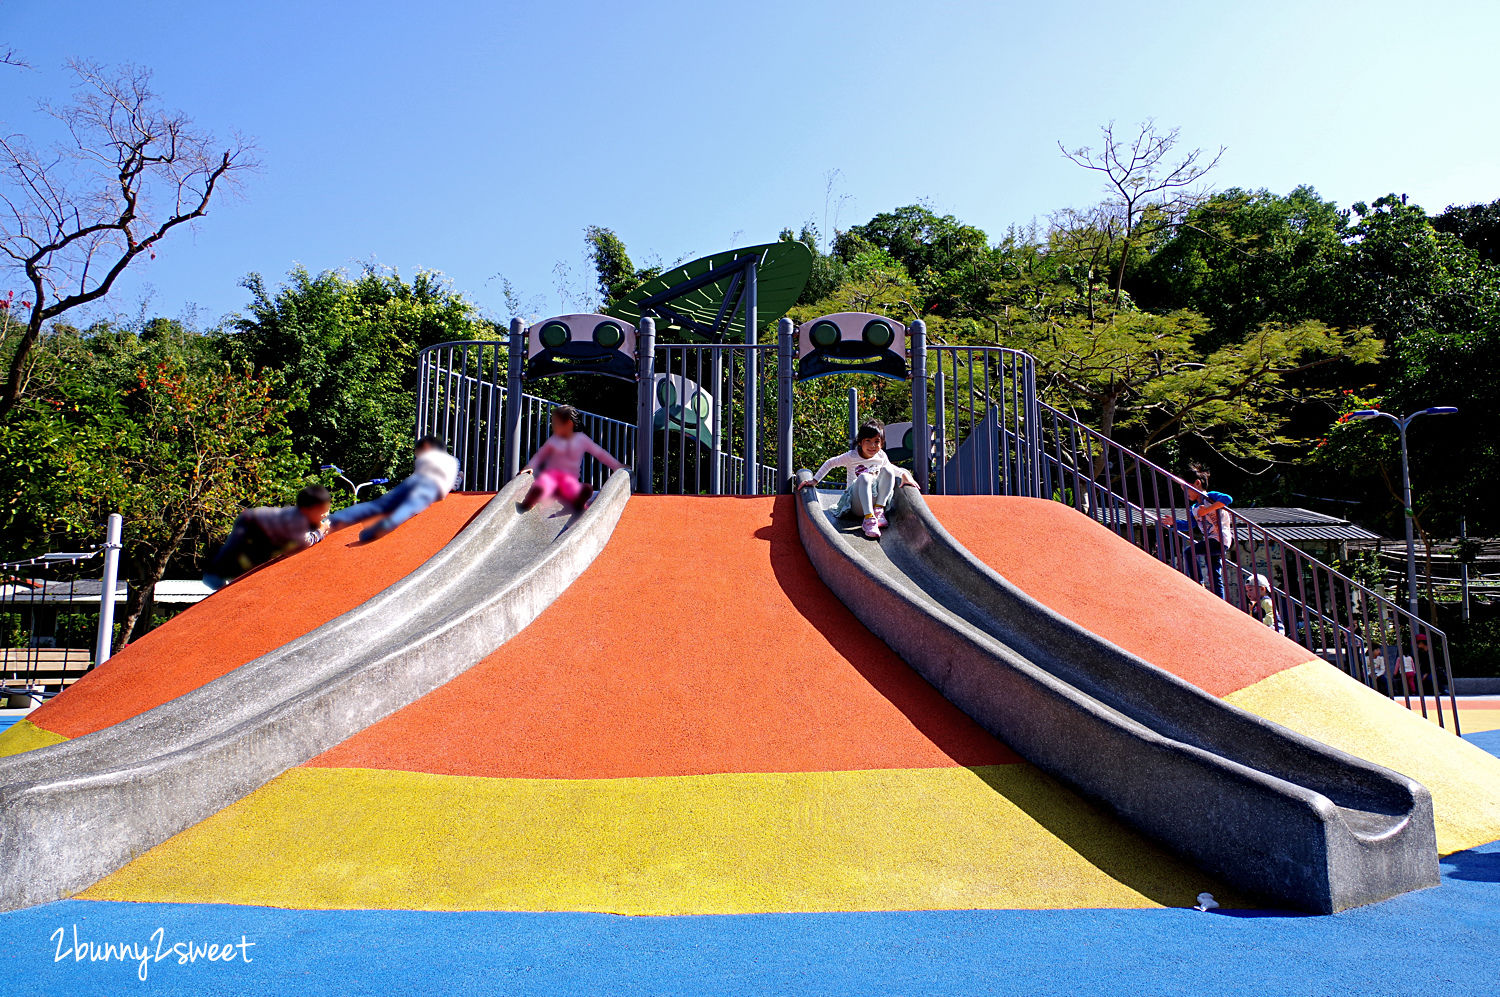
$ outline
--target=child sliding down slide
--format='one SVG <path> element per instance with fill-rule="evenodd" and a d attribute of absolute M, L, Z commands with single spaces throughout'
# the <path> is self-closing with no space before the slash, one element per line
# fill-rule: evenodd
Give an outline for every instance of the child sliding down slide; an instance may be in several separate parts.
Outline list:
<path fill-rule="evenodd" d="M 917 483 L 909 471 L 892 464 L 883 447 L 884 428 L 876 423 L 865 423 L 857 432 L 854 450 L 829 459 L 818 470 L 811 481 L 803 483 L 800 488 L 815 484 L 835 468 L 842 467 L 847 470 L 849 482 L 835 509 L 835 515 L 846 516 L 852 512 L 863 519 L 862 530 L 867 537 L 878 538 L 887 522 L 885 512 L 898 484 L 917 487 Z"/>
<path fill-rule="evenodd" d="M 572 405 L 559 405 L 551 413 L 552 434 L 529 460 L 525 468 L 536 471 L 536 481 L 521 504 L 528 510 L 554 495 L 581 512 L 592 493 L 592 488 L 581 481 L 583 457 L 589 453 L 611 470 L 619 470 L 623 465 L 578 429 L 579 413 Z"/>
<path fill-rule="evenodd" d="M 334 529 L 380 516 L 384 517 L 360 532 L 359 540 L 368 542 L 384 536 L 409 519 L 445 497 L 456 486 L 459 469 L 459 461 L 443 450 L 441 441 L 431 435 L 418 440 L 415 448 L 414 473 L 394 489 L 374 499 L 354 505 L 333 514 L 329 522 Z"/>

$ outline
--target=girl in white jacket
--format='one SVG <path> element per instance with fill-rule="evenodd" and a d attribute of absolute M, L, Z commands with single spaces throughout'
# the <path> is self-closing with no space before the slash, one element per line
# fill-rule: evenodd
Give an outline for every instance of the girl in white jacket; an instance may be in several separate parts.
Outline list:
<path fill-rule="evenodd" d="M 892 463 L 883 448 L 884 428 L 876 423 L 866 423 L 859 428 L 853 449 L 843 454 L 830 458 L 818 469 L 811 482 L 803 483 L 802 488 L 814 484 L 826 477 L 834 468 L 846 468 L 849 483 L 835 508 L 836 515 L 843 516 L 853 513 L 862 517 L 864 535 L 877 539 L 887 522 L 885 512 L 899 484 L 917 488 L 916 480 L 908 471 Z"/>

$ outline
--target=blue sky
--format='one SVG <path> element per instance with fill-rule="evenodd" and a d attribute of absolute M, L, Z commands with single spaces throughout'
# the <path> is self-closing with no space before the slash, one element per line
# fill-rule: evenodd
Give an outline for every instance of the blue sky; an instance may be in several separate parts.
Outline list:
<path fill-rule="evenodd" d="M 994 233 L 1099 196 L 1095 178 L 1060 159 L 1056 143 L 1091 144 L 1104 120 L 1180 125 L 1186 146 L 1229 147 L 1212 183 L 1286 190 L 1302 182 L 1343 203 L 1404 191 L 1429 208 L 1500 197 L 1500 134 L 1492 114 L 1493 40 L 1500 32 L 1500 5 L 1492 2 L 1102 2 L 834 2 L 684 3 L 302 2 L 211 3 L 0 0 L 0 45 L 13 45 L 37 70 L 0 73 L 0 126 L 13 133 L 35 129 L 35 100 L 62 94 L 68 56 L 151 66 L 160 94 L 214 131 L 253 136 L 263 165 L 238 200 L 219 203 L 193 233 L 176 235 L 150 264 L 120 283 L 111 308 L 179 316 L 190 303 L 203 323 L 245 305 L 240 277 L 257 270 L 275 282 L 295 262 L 315 270 L 375 263 L 441 270 L 495 318 L 507 318 L 496 273 L 507 275 L 544 312 L 562 311 L 553 270 L 561 260 L 586 290 L 581 231 L 591 222 L 615 228 L 638 261 L 696 255 L 774 238 L 781 227 L 825 218 L 825 177 L 837 169 L 838 220 L 845 226 L 918 198 Z"/>

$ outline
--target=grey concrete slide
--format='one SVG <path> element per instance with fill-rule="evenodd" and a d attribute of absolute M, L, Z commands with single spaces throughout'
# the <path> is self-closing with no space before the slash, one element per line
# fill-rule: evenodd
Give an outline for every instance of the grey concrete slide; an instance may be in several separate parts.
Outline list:
<path fill-rule="evenodd" d="M 1421 784 L 1238 709 L 1085 630 L 1027 596 L 978 560 L 941 527 L 915 489 L 904 489 L 889 511 L 890 525 L 878 541 L 863 537 L 856 522 L 832 518 L 833 493 L 808 487 L 797 498 L 801 541 L 820 576 L 858 618 L 955 704 L 1018 753 L 1213 875 L 1274 905 L 1327 914 L 1439 883 L 1431 794 Z M 1079 585 L 1088 585 L 1087 565 L 1080 565 Z M 1037 538 L 1038 556 L 1047 556 L 1044 538 Z"/>
<path fill-rule="evenodd" d="M 472 667 L 527 625 L 581 574 L 605 546 L 630 494 L 629 475 L 616 471 L 584 514 L 565 513 L 551 502 L 524 514 L 517 503 L 533 480 L 529 472 L 514 479 L 449 543 L 418 569 L 371 600 L 296 640 L 161 706 L 98 732 L 0 760 L 0 909 L 14 909 L 72 895 L 157 844 L 231 804 L 293 766 L 301 764 Z M 399 532 L 376 543 L 399 541 Z"/>

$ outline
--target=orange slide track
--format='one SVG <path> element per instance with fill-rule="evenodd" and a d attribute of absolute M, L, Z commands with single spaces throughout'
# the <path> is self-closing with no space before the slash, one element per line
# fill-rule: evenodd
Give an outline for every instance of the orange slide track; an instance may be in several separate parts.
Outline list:
<path fill-rule="evenodd" d="M 633 497 L 605 550 L 586 573 L 527 629 L 469 672 L 314 760 L 313 765 L 504 777 L 580 778 L 990 765 L 1018 759 L 912 672 L 885 644 L 865 630 L 819 580 L 800 548 L 790 498 L 705 498 Z"/>

